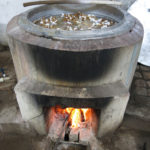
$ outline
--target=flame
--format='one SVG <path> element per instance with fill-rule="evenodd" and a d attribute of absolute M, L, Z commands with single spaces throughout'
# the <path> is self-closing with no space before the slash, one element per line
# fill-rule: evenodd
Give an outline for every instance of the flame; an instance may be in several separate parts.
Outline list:
<path fill-rule="evenodd" d="M 87 114 L 91 109 L 87 109 L 89 108 L 85 109 L 81 109 L 83 112 L 84 117 L 85 121 L 87 121 L 89 117 Z"/>
<path fill-rule="evenodd" d="M 88 121 L 91 115 L 90 112 L 91 114 L 91 109 L 89 108 L 81 108 L 77 109 L 72 107 L 70 107 L 63 109 L 62 108 L 57 106 L 56 108 L 56 112 L 64 115 L 64 114 L 68 113 L 66 114 L 70 115 L 69 118 L 69 123 L 71 124 L 71 128 L 75 128 L 80 127 L 81 122 Z"/>
<path fill-rule="evenodd" d="M 70 107 L 68 108 L 66 108 L 65 110 L 69 115 L 71 113 L 74 108 Z"/>
<path fill-rule="evenodd" d="M 71 118 L 72 122 L 71 127 L 76 128 L 80 126 L 81 121 L 82 117 L 81 119 L 81 113 L 80 109 L 74 109 L 71 114 Z"/>

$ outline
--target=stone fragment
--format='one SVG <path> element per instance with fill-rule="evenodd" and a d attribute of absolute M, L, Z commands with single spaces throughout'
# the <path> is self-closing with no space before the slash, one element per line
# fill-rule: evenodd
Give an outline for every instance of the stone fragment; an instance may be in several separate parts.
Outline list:
<path fill-rule="evenodd" d="M 149 80 L 150 80 L 150 72 L 143 72 L 144 79 Z"/>
<path fill-rule="evenodd" d="M 140 87 L 146 87 L 146 82 L 144 81 L 145 80 L 139 79 L 135 81 L 135 86 Z"/>
<path fill-rule="evenodd" d="M 136 95 L 140 95 L 147 96 L 147 89 L 145 88 L 140 87 L 136 87 L 135 89 L 135 93 Z"/>
<path fill-rule="evenodd" d="M 135 72 L 135 75 L 133 75 L 137 78 L 142 78 L 142 76 L 140 72 Z"/>

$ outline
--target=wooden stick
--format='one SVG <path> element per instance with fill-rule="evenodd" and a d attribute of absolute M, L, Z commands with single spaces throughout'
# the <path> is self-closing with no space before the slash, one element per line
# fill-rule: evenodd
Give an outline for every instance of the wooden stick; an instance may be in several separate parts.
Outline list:
<path fill-rule="evenodd" d="M 63 133 L 67 127 L 68 123 L 69 116 L 65 119 L 64 124 L 64 125 L 60 133 L 59 137 L 56 142 L 53 150 L 57 150 L 57 147 L 62 137 Z"/>
<path fill-rule="evenodd" d="M 24 8 L 25 7 L 34 5 L 49 4 L 102 4 L 117 5 L 122 5 L 122 3 L 118 1 L 103 0 L 48 0 L 46 1 L 38 1 L 23 3 Z"/>
<path fill-rule="evenodd" d="M 63 133 L 66 129 L 68 125 L 69 122 L 68 121 L 73 110 L 71 110 L 70 114 L 67 116 L 64 122 L 64 124 L 61 132 L 57 141 L 56 142 L 53 150 L 57 150 L 57 147 L 62 137 Z"/>

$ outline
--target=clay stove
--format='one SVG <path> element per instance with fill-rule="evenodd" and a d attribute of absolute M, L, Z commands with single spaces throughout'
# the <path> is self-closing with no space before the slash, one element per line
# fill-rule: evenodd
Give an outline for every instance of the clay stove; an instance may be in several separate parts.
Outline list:
<path fill-rule="evenodd" d="M 91 119 L 96 118 L 92 124 L 96 123 L 96 129 L 94 133 L 95 137 L 103 137 L 115 131 L 122 121 L 129 98 L 129 88 L 132 80 L 141 46 L 143 35 L 143 30 L 142 26 L 138 20 L 126 12 L 115 7 L 105 5 L 61 4 L 52 4 L 32 9 L 13 18 L 8 25 L 7 31 L 9 39 L 9 43 L 16 71 L 18 82 L 15 88 L 17 99 L 23 119 L 31 124 L 36 131 L 42 135 L 46 135 L 52 127 L 54 121 L 50 122 L 57 113 L 54 110 L 59 106 L 63 110 L 69 108 L 88 109 L 92 110 L 96 117 L 90 117 Z M 69 31 L 50 29 L 44 28 L 34 24 L 33 21 L 44 16 L 59 15 L 63 13 L 75 13 L 81 11 L 85 14 L 89 13 L 98 16 L 102 16 L 113 19 L 118 23 L 110 28 L 82 31 Z M 49 125 L 47 130 L 47 123 L 45 115 L 45 108 L 49 108 L 47 112 L 49 119 Z M 61 113 L 65 120 L 72 112 L 68 113 Z M 65 133 L 62 133 L 64 138 Z M 50 115 L 54 113 L 55 115 Z"/>

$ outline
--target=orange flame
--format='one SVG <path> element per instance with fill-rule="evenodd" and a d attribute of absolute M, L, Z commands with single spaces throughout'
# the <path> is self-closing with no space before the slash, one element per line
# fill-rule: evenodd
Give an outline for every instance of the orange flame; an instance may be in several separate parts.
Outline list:
<path fill-rule="evenodd" d="M 81 108 L 77 109 L 70 107 L 69 107 L 65 109 L 59 108 L 61 107 L 56 107 L 56 111 L 57 113 L 66 114 L 66 113 L 71 116 L 69 116 L 69 121 L 71 125 L 72 128 L 75 128 L 80 127 L 81 122 L 88 121 L 91 115 L 90 112 L 91 114 L 91 109 L 87 108 Z"/>

